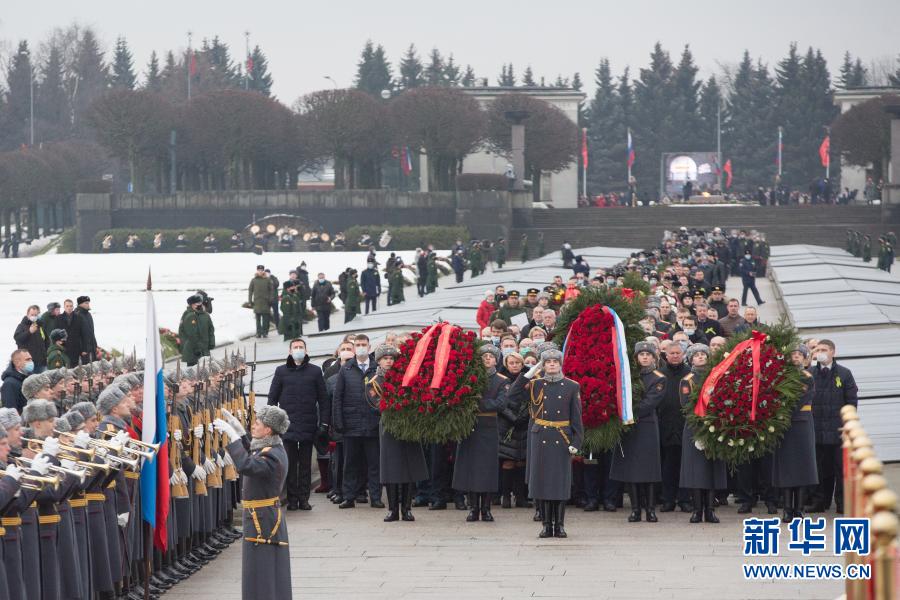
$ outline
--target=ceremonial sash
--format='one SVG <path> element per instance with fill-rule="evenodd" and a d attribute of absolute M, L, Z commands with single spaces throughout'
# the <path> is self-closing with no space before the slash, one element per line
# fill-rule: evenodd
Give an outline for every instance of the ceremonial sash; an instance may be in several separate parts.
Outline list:
<path fill-rule="evenodd" d="M 725 359 L 713 368 L 703 385 L 693 412 L 700 417 L 705 416 L 707 407 L 711 399 L 715 386 L 738 357 L 749 347 L 752 355 L 752 395 L 750 420 L 755 422 L 759 390 L 760 368 L 760 355 L 761 347 L 766 339 L 766 334 L 753 330 L 750 338 L 736 345 Z"/>
<path fill-rule="evenodd" d="M 431 326 L 427 331 L 420 339 L 417 343 L 412 357 L 404 375 L 401 386 L 407 387 L 411 384 L 412 380 L 417 376 L 420 369 L 432 337 L 437 329 L 441 328 L 444 323 L 438 323 Z"/>

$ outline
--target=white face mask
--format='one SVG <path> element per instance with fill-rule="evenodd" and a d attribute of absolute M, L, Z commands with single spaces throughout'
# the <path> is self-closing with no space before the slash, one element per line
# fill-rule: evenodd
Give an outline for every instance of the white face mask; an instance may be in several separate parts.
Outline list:
<path fill-rule="evenodd" d="M 29 321 L 34 322 L 37 320 L 37 315 L 28 315 L 27 317 Z"/>
<path fill-rule="evenodd" d="M 291 355 L 296 362 L 302 362 L 306 355 L 306 351 L 303 349 L 296 349 L 291 351 Z"/>
<path fill-rule="evenodd" d="M 355 346 L 355 353 L 358 358 L 367 358 L 369 353 L 368 346 Z"/>
<path fill-rule="evenodd" d="M 352 359 L 354 355 L 353 351 L 349 350 L 344 350 L 339 353 L 341 360 L 346 361 Z"/>
<path fill-rule="evenodd" d="M 816 354 L 816 359 L 818 363 L 824 364 L 828 362 L 829 361 L 828 354 L 824 352 L 820 352 Z"/>

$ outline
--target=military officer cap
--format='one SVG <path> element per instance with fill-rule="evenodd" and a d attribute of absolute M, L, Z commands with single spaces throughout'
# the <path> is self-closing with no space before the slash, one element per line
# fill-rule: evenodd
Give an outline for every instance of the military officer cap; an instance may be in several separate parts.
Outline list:
<path fill-rule="evenodd" d="M 529 288 L 527 291 L 527 295 L 530 296 L 536 296 L 539 292 L 540 291 L 536 288 Z"/>
<path fill-rule="evenodd" d="M 718 285 L 712 288 L 711 293 L 722 292 L 723 292 L 723 290 L 720 285 L 719 287 Z"/>
<path fill-rule="evenodd" d="M 544 362 L 552 360 L 560 361 L 561 362 L 563 358 L 563 354 L 557 349 L 553 348 L 549 348 L 540 352 L 540 360 Z"/>
<path fill-rule="evenodd" d="M 70 424 L 66 419 L 61 417 L 57 417 L 54 422 L 54 429 L 59 431 L 65 433 L 71 432 L 72 429 Z"/>
<path fill-rule="evenodd" d="M 511 291 L 507 292 L 507 297 L 510 298 L 519 298 L 520 294 L 519 291 L 515 290 L 509 290 Z"/>
<path fill-rule="evenodd" d="M 699 288 L 694 292 L 693 296 L 695 299 L 698 298 L 704 298 L 705 296 L 705 291 L 703 288 Z"/>
<path fill-rule="evenodd" d="M 260 264 L 256 266 L 256 270 L 260 271 L 264 271 L 265 270 L 265 266 Z"/>
<path fill-rule="evenodd" d="M 96 401 L 97 410 L 100 415 L 107 415 L 125 398 L 127 393 L 123 388 L 118 385 L 110 385 L 103 390 L 99 395 Z"/>
<path fill-rule="evenodd" d="M 58 414 L 55 404 L 50 401 L 42 399 L 35 399 L 28 402 L 24 408 L 22 414 L 22 421 L 27 425 L 37 421 L 49 420 L 55 418 Z"/>
<path fill-rule="evenodd" d="M 283 435 L 288 429 L 290 422 L 286 412 L 279 407 L 266 405 L 262 407 L 257 411 L 256 416 L 259 421 L 273 430 L 273 432 L 279 435 Z"/>
<path fill-rule="evenodd" d="M 644 341 L 640 341 L 635 344 L 634 349 L 634 354 L 636 355 L 642 352 L 647 352 L 651 354 L 655 357 L 658 355 L 658 351 L 656 345 L 650 342 Z"/>
<path fill-rule="evenodd" d="M 685 353 L 685 360 L 688 365 L 691 365 L 693 356 L 698 353 L 702 353 L 706 354 L 707 358 L 712 354 L 708 345 L 699 343 L 695 343 L 690 345 L 687 349 Z"/>
<path fill-rule="evenodd" d="M 495 294 L 495 301 L 497 302 L 501 302 L 507 300 L 508 296 L 507 294 L 503 293 L 497 293 L 499 294 Z"/>
<path fill-rule="evenodd" d="M 390 356 L 395 357 L 399 356 L 399 351 L 394 346 L 387 344 L 381 344 L 377 346 L 374 352 L 375 361 L 378 362 L 382 358 L 386 356 Z"/>
<path fill-rule="evenodd" d="M 76 302 L 78 305 L 82 304 L 86 302 L 90 302 L 91 301 L 89 296 L 83 295 L 85 296 L 78 296 Z"/>
<path fill-rule="evenodd" d="M 27 399 L 31 399 L 45 387 L 50 387 L 50 379 L 44 374 L 34 374 L 29 376 L 23 381 L 21 389 L 23 395 Z"/>
<path fill-rule="evenodd" d="M 80 402 L 73 405 L 71 411 L 80 413 L 79 414 L 83 417 L 85 421 L 90 418 L 97 416 L 97 409 L 94 403 L 86 401 Z"/>
<path fill-rule="evenodd" d="M 198 294 L 191 294 L 187 299 L 187 304 L 190 305 L 198 304 L 203 302 L 203 297 Z"/>
<path fill-rule="evenodd" d="M 489 354 L 493 355 L 495 359 L 499 362 L 501 359 L 501 353 L 499 349 L 492 344 L 483 344 L 478 350 L 479 355 Z"/>
<path fill-rule="evenodd" d="M 17 426 L 20 426 L 22 422 L 19 414 L 15 409 L 5 407 L 0 409 L 0 426 L 6 429 L 10 429 Z"/>
<path fill-rule="evenodd" d="M 86 420 L 82 413 L 73 409 L 63 415 L 62 419 L 66 421 L 70 427 L 70 430 L 76 431 L 82 428 Z"/>
<path fill-rule="evenodd" d="M 66 330 L 62 329 L 53 329 L 50 334 L 50 340 L 52 344 L 59 341 L 65 341 L 67 338 L 67 334 Z"/>

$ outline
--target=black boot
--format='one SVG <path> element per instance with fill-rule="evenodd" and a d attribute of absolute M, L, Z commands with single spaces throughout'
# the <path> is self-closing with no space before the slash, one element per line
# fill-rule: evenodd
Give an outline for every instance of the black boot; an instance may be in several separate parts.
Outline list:
<path fill-rule="evenodd" d="M 554 537 L 561 538 L 567 538 L 567 534 L 564 527 L 566 505 L 565 501 L 556 501 L 555 504 L 554 533 Z"/>
<path fill-rule="evenodd" d="M 491 503 L 493 494 L 487 493 L 481 495 L 481 520 L 487 522 L 493 522 L 494 519 L 491 513 Z"/>
<path fill-rule="evenodd" d="M 384 522 L 389 522 L 398 521 L 400 517 L 399 508 L 398 488 L 399 486 L 395 484 L 387 484 L 386 487 L 389 511 L 384 518 Z"/>
<path fill-rule="evenodd" d="M 793 488 L 787 488 L 783 490 L 783 508 L 782 523 L 790 523 L 793 519 Z"/>
<path fill-rule="evenodd" d="M 631 500 L 632 511 L 628 518 L 628 522 L 641 522 L 641 506 L 639 489 L 637 483 L 631 483 L 629 486 L 629 493 Z"/>
<path fill-rule="evenodd" d="M 535 500 L 534 505 L 535 503 L 535 512 L 533 516 L 533 521 L 538 522 L 542 522 L 544 519 L 544 505 L 543 501 Z"/>
<path fill-rule="evenodd" d="M 469 506 L 469 512 L 466 518 L 466 522 L 473 522 L 479 520 L 479 504 L 480 494 L 470 493 L 467 495 Z"/>
<path fill-rule="evenodd" d="M 531 508 L 532 504 L 528 497 L 526 490 L 525 477 L 525 469 L 522 467 L 518 467 L 512 471 L 513 487 L 513 491 L 515 495 L 515 508 Z"/>
<path fill-rule="evenodd" d="M 689 522 L 692 523 L 698 523 L 702 522 L 703 513 L 702 498 L 702 491 L 699 489 L 692 489 L 692 498 L 693 510 Z"/>
<path fill-rule="evenodd" d="M 792 498 L 793 504 L 793 518 L 798 518 L 803 519 L 804 515 L 803 511 L 805 500 L 806 490 L 802 487 L 793 488 Z"/>
<path fill-rule="evenodd" d="M 501 504 L 501 508 L 508 509 L 512 507 L 512 502 L 511 498 L 512 492 L 512 478 L 514 471 L 511 469 L 505 469 L 501 468 L 500 475 L 501 480 L 500 484 Z"/>
<path fill-rule="evenodd" d="M 654 483 L 642 484 L 646 492 L 647 503 L 646 508 L 646 518 L 647 522 L 652 522 L 654 523 L 658 521 L 655 510 L 655 500 Z"/>
<path fill-rule="evenodd" d="M 408 483 L 400 485 L 400 494 L 401 516 L 402 520 L 407 522 L 416 521 L 411 511 L 412 499 L 413 493 L 412 484 Z"/>
<path fill-rule="evenodd" d="M 704 498 L 705 502 L 704 511 L 704 520 L 708 523 L 719 523 L 720 521 L 715 513 L 714 506 L 715 490 L 704 490 Z"/>
<path fill-rule="evenodd" d="M 553 524 L 552 520 L 553 510 L 550 501 L 535 501 L 539 506 L 542 513 L 543 528 L 539 534 L 539 538 L 548 538 L 553 536 Z"/>

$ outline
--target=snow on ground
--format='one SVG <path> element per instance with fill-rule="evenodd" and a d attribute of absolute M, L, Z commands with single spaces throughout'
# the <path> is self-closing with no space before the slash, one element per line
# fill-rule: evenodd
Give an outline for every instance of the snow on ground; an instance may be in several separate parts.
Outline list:
<path fill-rule="evenodd" d="M 288 272 L 305 260 L 312 280 L 320 270 L 335 283 L 339 273 L 349 265 L 361 271 L 366 267 L 366 252 L 269 253 L 259 256 L 251 253 L 91 254 L 46 255 L 0 261 L 0 355 L 6 358 L 14 348 L 13 333 L 29 305 L 36 304 L 44 311 L 48 303 L 90 295 L 98 343 L 104 348 L 130 351 L 136 344 L 140 355 L 145 333 L 144 298 L 148 267 L 151 271 L 159 326 L 176 330 L 188 296 L 201 288 L 214 298 L 212 315 L 216 330 L 216 344 L 232 342 L 255 333 L 252 310 L 240 307 L 247 300 L 249 283 L 257 264 L 264 264 L 281 282 L 288 277 Z M 397 252 L 407 265 L 413 263 L 414 250 Z M 382 267 L 390 253 L 378 252 L 378 259 Z"/>

